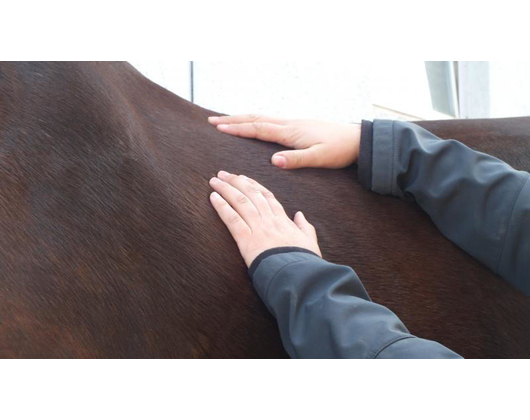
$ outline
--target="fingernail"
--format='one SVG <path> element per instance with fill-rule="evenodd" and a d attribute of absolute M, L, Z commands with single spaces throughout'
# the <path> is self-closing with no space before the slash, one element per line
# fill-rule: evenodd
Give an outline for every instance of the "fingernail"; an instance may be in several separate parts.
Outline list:
<path fill-rule="evenodd" d="M 221 196 L 216 192 L 215 192 L 211 194 L 211 198 L 214 200 L 217 200 L 221 198 Z"/>
<path fill-rule="evenodd" d="M 209 181 L 211 182 L 209 183 L 214 185 L 219 183 L 219 179 L 218 179 L 214 177 L 215 178 L 213 178 Z"/>
<path fill-rule="evenodd" d="M 217 126 L 217 130 L 218 129 L 222 131 L 226 131 L 228 130 L 230 126 L 226 124 L 221 124 Z"/>
<path fill-rule="evenodd" d="M 272 160 L 272 163 L 276 166 L 281 168 L 285 168 L 287 166 L 287 162 L 285 157 L 281 156 L 274 156 Z"/>
<path fill-rule="evenodd" d="M 231 175 L 227 172 L 225 171 L 221 171 L 218 173 L 218 177 L 221 178 L 225 178 L 229 176 Z"/>

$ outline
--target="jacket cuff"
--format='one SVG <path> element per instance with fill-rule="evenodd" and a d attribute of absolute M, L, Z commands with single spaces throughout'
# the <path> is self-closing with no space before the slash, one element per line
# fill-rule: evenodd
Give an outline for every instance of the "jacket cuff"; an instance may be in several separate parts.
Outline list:
<path fill-rule="evenodd" d="M 290 265 L 306 261 L 323 261 L 322 258 L 311 251 L 299 248 L 276 248 L 265 253 L 255 267 L 253 262 L 251 269 L 254 269 L 251 275 L 252 280 L 255 288 L 260 297 L 263 301 L 268 306 L 267 294 L 271 284 L 281 271 Z"/>
<path fill-rule="evenodd" d="M 266 251 L 261 254 L 254 260 L 249 269 L 249 276 L 252 278 L 257 269 L 263 260 L 274 255 L 280 254 L 297 252 L 300 253 L 306 253 L 314 256 L 320 258 L 317 254 L 309 250 L 303 248 L 293 247 L 280 247 L 272 249 Z"/>
<path fill-rule="evenodd" d="M 372 188 L 372 170 L 373 148 L 373 123 L 369 121 L 362 121 L 361 132 L 360 153 L 358 163 L 358 171 L 359 181 L 363 187 L 370 191 Z"/>
<path fill-rule="evenodd" d="M 390 195 L 394 193 L 393 189 L 394 181 L 394 171 L 395 145 L 393 135 L 394 121 L 388 120 L 375 120 L 373 126 L 373 138 L 372 142 L 373 146 L 372 169 L 371 187 L 373 191 L 383 195 Z"/>

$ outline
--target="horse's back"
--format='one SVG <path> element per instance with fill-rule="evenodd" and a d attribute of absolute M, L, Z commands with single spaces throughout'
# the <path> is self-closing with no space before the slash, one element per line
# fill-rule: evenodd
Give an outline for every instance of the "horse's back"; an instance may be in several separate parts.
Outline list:
<path fill-rule="evenodd" d="M 524 357 L 530 354 L 526 328 L 530 319 L 528 300 L 444 238 L 417 205 L 367 192 L 358 184 L 355 167 L 338 171 L 315 170 L 283 171 L 270 165 L 270 157 L 280 147 L 267 143 L 240 139 L 221 134 L 205 120 L 211 114 L 150 82 L 128 65 L 119 63 L 25 63 L 0 66 L 0 325 L 0 356 L 14 357 L 285 357 L 274 319 L 255 294 L 236 246 L 210 205 L 208 180 L 220 169 L 249 175 L 273 190 L 290 214 L 302 209 L 318 229 L 322 250 L 327 260 L 354 266 L 375 301 L 393 309 L 415 335 L 440 341 L 466 357 Z M 506 160 L 520 169 L 528 169 L 530 155 L 530 119 L 490 121 L 465 121 L 423 123 L 436 134 L 455 138 Z"/>

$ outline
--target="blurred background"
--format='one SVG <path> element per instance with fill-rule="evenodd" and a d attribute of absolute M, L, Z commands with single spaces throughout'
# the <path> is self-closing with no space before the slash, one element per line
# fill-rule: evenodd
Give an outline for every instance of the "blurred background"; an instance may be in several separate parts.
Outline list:
<path fill-rule="evenodd" d="M 176 94 L 204 108 L 227 114 L 254 113 L 293 118 L 314 118 L 348 123 L 359 122 L 363 119 L 386 118 L 408 120 L 429 120 L 463 118 L 494 118 L 530 116 L 530 61 L 521 62 L 433 61 L 412 61 L 342 62 L 328 61 L 298 62 L 152 61 L 129 62 L 147 77 Z"/>

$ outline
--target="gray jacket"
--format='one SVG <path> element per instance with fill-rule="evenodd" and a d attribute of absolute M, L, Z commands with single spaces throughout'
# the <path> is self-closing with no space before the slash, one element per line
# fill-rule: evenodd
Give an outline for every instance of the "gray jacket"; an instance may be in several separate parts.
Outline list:
<path fill-rule="evenodd" d="M 526 294 L 530 295 L 530 228 L 530 173 L 515 170 L 505 163 L 493 157 L 473 150 L 454 140 L 444 141 L 413 123 L 377 120 L 373 123 L 363 122 L 359 168 L 359 178 L 362 185 L 375 192 L 416 200 L 445 236 Z M 460 358 L 457 354 L 438 343 L 413 336 L 395 314 L 388 309 L 371 301 L 359 278 L 351 268 L 327 262 L 307 250 L 294 248 L 278 248 L 262 254 L 252 265 L 250 273 L 257 292 L 277 320 L 284 346 L 292 358 Z"/>

